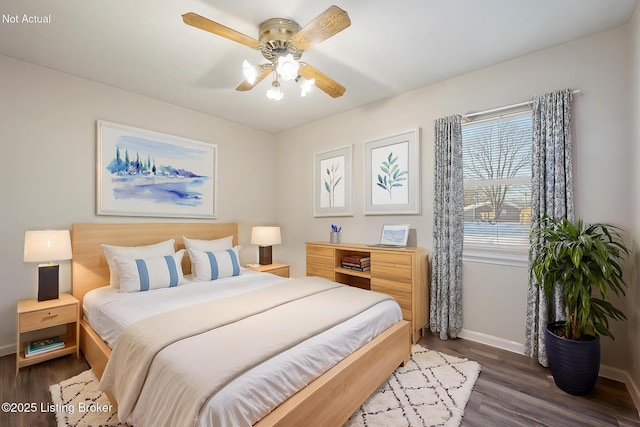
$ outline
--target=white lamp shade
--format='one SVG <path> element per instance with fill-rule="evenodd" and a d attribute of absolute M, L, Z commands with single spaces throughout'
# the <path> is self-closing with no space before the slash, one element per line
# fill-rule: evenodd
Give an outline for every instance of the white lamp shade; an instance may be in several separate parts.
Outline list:
<path fill-rule="evenodd" d="M 25 231 L 24 254 L 24 262 L 47 262 L 59 260 L 67 260 L 72 258 L 72 253 L 69 230 L 40 230 L 36 231 Z"/>
<path fill-rule="evenodd" d="M 251 244 L 262 246 L 269 246 L 279 244 L 281 243 L 281 238 L 280 227 L 260 226 L 262 227 L 253 227 L 251 235 Z"/>

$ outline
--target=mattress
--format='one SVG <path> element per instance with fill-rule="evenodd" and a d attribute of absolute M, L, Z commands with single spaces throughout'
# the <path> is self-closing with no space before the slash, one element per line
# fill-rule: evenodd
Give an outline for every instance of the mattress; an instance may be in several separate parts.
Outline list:
<path fill-rule="evenodd" d="M 213 396 L 202 409 L 198 426 L 249 426 L 258 421 L 285 400 L 347 356 L 402 318 L 400 309 L 396 302 L 390 300 L 376 305 L 370 309 L 264 362 L 235 379 Z M 123 329 L 140 319 L 163 312 L 210 300 L 223 298 L 277 284 L 290 279 L 243 269 L 240 276 L 217 280 L 212 282 L 187 282 L 179 287 L 136 293 L 122 293 L 110 287 L 96 289 L 85 295 L 83 308 L 85 317 L 94 330 L 106 341 L 109 346 L 113 346 Z M 127 421 L 137 425 L 145 425 L 145 404 L 139 404 Z M 164 357 L 172 358 L 180 356 L 171 352 L 177 351 L 170 346 L 158 354 Z"/>

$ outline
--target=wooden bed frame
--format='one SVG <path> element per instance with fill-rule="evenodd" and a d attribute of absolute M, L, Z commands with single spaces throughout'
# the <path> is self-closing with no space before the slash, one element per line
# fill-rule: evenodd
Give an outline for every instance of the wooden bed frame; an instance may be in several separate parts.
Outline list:
<path fill-rule="evenodd" d="M 410 354 L 410 323 L 402 320 L 356 351 L 294 395 L 257 423 L 256 426 L 341 426 L 397 367 L 408 361 Z M 238 227 L 236 223 L 181 223 L 73 224 L 71 233 L 73 250 L 72 271 L 72 294 L 82 303 L 84 295 L 92 289 L 109 285 L 109 269 L 100 244 L 123 246 L 147 245 L 170 239 L 175 239 L 176 250 L 184 248 L 183 237 L 210 240 L 232 235 L 234 245 L 238 243 Z M 101 378 L 112 351 L 85 320 L 80 320 L 80 348 L 95 374 Z M 186 254 L 183 260 L 183 270 L 185 274 L 190 273 L 190 263 Z"/>

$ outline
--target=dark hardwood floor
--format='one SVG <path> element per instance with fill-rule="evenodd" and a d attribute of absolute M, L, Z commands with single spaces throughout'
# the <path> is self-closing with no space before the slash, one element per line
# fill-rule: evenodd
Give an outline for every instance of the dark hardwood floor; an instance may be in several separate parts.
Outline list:
<path fill-rule="evenodd" d="M 420 344 L 445 353 L 478 361 L 483 367 L 466 408 L 462 427 L 477 427 L 555 426 L 562 427 L 585 426 L 609 426 L 640 427 L 640 418 L 625 385 L 608 379 L 600 378 L 593 393 L 584 397 L 571 396 L 558 389 L 549 375 L 549 371 L 527 357 L 461 339 L 442 341 L 431 333 L 420 340 Z M 0 357 L 0 403 L 35 403 L 39 409 L 34 413 L 12 413 L 0 412 L 0 427 L 35 427 L 56 425 L 54 413 L 39 412 L 40 404 L 50 402 L 49 386 L 88 369 L 86 361 L 68 356 L 21 369 L 19 375 L 15 377 L 15 355 Z"/>
<path fill-rule="evenodd" d="M 556 387 L 548 369 L 541 366 L 534 360 L 528 357 L 462 339 L 442 341 L 434 334 L 428 333 L 418 342 L 426 347 L 448 354 L 473 360 L 482 365 L 481 372 L 465 410 L 462 427 L 510 427 L 555 426 L 562 427 L 585 426 L 633 426 L 640 427 L 640 418 L 625 384 L 600 377 L 593 392 L 587 396 L 579 397 L 568 394 Z"/>
<path fill-rule="evenodd" d="M 20 369 L 17 378 L 15 371 L 15 354 L 0 357 L 0 403 L 21 404 L 36 404 L 37 412 L 0 412 L 0 427 L 37 427 L 56 426 L 55 413 L 46 411 L 47 403 L 52 401 L 48 387 L 89 369 L 89 365 L 83 358 L 77 359 L 73 354 Z M 44 412 L 39 409 L 44 402 Z"/>

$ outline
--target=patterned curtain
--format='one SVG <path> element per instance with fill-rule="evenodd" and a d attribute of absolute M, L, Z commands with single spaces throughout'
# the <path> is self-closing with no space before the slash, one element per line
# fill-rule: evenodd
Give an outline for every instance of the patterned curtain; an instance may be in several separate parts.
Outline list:
<path fill-rule="evenodd" d="M 456 338 L 461 329 L 462 323 L 462 306 L 461 302 L 462 282 L 463 216 L 463 181 L 461 119 L 460 115 L 435 120 L 435 165 L 434 188 L 434 212 L 432 268 L 430 294 L 430 329 L 434 332 L 439 332 L 440 338 L 445 340 L 449 337 Z"/>
<path fill-rule="evenodd" d="M 532 229 L 539 227 L 540 219 L 546 215 L 559 218 L 564 217 L 574 221 L 572 161 L 571 114 L 572 91 L 568 89 L 534 97 L 533 114 L 532 187 Z M 558 287 L 552 301 L 548 301 L 543 292 L 534 279 L 528 290 L 525 345 L 526 354 L 537 359 L 544 366 L 548 366 L 544 332 L 547 322 L 564 319 L 563 300 Z M 531 261 L 535 254 L 531 252 L 529 256 L 529 272 L 531 275 Z"/>

